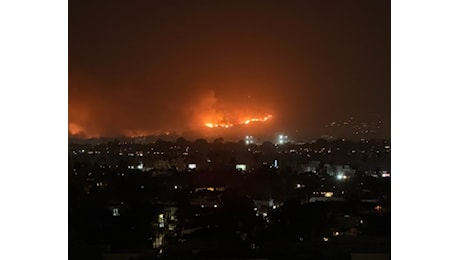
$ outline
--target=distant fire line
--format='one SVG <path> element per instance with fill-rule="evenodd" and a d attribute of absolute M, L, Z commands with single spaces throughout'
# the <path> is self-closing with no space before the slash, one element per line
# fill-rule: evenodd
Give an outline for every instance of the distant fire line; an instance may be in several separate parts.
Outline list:
<path fill-rule="evenodd" d="M 211 122 L 205 123 L 206 128 L 207 127 L 210 128 L 229 128 L 235 125 L 247 125 L 254 122 L 264 122 L 270 120 L 272 117 L 272 115 L 268 115 L 261 118 L 252 118 L 240 121 L 240 122 L 236 124 L 228 123 L 209 123 Z"/>

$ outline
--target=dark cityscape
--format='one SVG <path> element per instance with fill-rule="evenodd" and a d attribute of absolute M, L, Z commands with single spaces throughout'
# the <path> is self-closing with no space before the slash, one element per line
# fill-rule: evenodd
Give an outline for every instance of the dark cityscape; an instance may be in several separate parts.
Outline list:
<path fill-rule="evenodd" d="M 390 164 L 391 144 L 388 139 L 336 140 L 317 139 L 307 143 L 294 143 L 285 136 L 277 136 L 278 142 L 255 143 L 253 135 L 237 142 L 225 142 L 221 137 L 211 141 L 200 139 L 190 141 L 180 137 L 173 141 L 158 140 L 149 143 L 145 138 L 131 138 L 95 141 L 91 144 L 76 140 L 69 143 L 69 252 L 72 259 L 187 259 L 191 258 L 262 259 L 359 259 L 360 254 L 372 260 L 384 256 L 389 257 L 390 248 L 391 176 Z"/>
<path fill-rule="evenodd" d="M 240 1 L 103 1 L 69 0 L 68 81 L 68 259 L 378 259 L 391 259 L 391 218 L 390 1 L 371 0 L 329 1 Z"/>

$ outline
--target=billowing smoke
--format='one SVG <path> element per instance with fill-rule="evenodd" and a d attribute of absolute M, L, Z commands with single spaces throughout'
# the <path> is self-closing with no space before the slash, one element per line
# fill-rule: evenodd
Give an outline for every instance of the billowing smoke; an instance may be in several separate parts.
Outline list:
<path fill-rule="evenodd" d="M 175 132 L 179 134 L 189 131 L 200 132 L 206 131 L 206 123 L 219 124 L 238 125 L 255 118 L 262 118 L 268 114 L 250 102 L 250 97 L 245 97 L 246 101 L 233 103 L 224 98 L 218 99 L 214 90 L 196 88 L 186 93 L 176 94 L 165 91 L 159 92 L 145 90 L 144 95 L 133 95 L 127 88 L 115 88 L 107 94 L 98 90 L 102 87 L 94 87 L 95 82 L 76 80 L 70 84 L 82 84 L 77 91 L 71 91 L 72 99 L 69 99 L 69 134 L 87 137 L 110 136 L 124 135 L 129 136 L 137 136 L 155 134 L 161 134 L 165 132 Z M 165 98 L 157 98 L 160 94 Z M 152 100 L 148 100 L 151 95 Z"/>

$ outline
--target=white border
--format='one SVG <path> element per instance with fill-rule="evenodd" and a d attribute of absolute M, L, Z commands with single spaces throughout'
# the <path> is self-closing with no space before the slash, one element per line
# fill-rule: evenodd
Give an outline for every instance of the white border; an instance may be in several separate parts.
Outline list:
<path fill-rule="evenodd" d="M 392 259 L 453 259 L 458 257 L 458 242 L 460 212 L 457 208 L 457 192 L 459 188 L 459 174 L 457 169 L 459 141 L 457 136 L 460 132 L 458 120 L 458 95 L 460 64 L 459 15 L 460 5 L 458 1 L 398 1 L 392 1 L 392 162 Z"/>
<path fill-rule="evenodd" d="M 2 178 L 0 188 L 0 231 L 1 245 L 0 259 L 67 259 L 67 237 L 67 108 L 68 28 L 67 19 L 68 15 L 67 1 L 54 1 L 0 1 L 0 96 L 1 126 L 0 135 L 2 139 L 0 151 L 1 173 Z"/>

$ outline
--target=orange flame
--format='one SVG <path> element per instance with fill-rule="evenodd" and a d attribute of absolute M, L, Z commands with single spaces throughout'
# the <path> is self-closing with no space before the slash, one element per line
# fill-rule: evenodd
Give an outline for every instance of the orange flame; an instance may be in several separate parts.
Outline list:
<path fill-rule="evenodd" d="M 271 119 L 273 117 L 270 114 L 263 117 L 254 118 L 250 118 L 238 121 L 237 123 L 219 122 L 206 122 L 205 125 L 206 127 L 211 128 L 229 128 L 234 126 L 235 125 L 246 125 L 250 124 L 254 122 L 265 122 Z"/>

